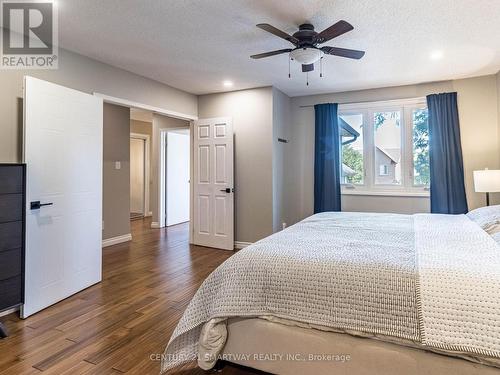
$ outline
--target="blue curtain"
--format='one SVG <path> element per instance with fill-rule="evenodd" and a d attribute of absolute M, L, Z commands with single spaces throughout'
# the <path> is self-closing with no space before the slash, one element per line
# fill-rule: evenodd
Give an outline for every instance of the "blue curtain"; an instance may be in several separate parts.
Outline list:
<path fill-rule="evenodd" d="M 460 135 L 459 120 L 457 102 L 457 92 L 437 94 L 427 96 L 427 100 L 429 115 L 429 144 L 430 166 L 430 181 L 431 213 L 462 214 L 468 211 L 465 191 L 463 162 Z"/>
<path fill-rule="evenodd" d="M 340 175 L 340 134 L 337 115 L 338 105 L 329 103 L 323 104 L 315 105 L 315 149 L 314 172 L 314 213 L 329 211 L 341 211 Z"/>

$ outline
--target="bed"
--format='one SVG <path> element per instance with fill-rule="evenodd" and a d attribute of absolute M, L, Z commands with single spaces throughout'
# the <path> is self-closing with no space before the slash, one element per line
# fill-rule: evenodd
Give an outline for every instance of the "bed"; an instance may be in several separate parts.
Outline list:
<path fill-rule="evenodd" d="M 273 373 L 362 374 L 420 373 L 437 374 L 491 374 L 500 372 L 500 247 L 473 215 L 445 215 L 423 214 L 411 215 L 356 213 L 323 213 L 312 216 L 237 253 L 221 265 L 207 278 L 191 301 L 172 336 L 163 356 L 162 372 L 188 361 L 197 360 L 201 368 L 210 369 L 220 360 L 242 364 Z"/>

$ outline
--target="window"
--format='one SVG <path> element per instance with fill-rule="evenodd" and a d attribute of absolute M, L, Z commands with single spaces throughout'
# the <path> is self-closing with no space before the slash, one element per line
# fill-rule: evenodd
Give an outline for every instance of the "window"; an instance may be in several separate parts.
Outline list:
<path fill-rule="evenodd" d="M 388 176 L 389 174 L 389 166 L 387 165 L 380 165 L 379 170 L 379 176 Z"/>
<path fill-rule="evenodd" d="M 428 116 L 425 99 L 405 99 L 407 100 L 339 105 L 339 123 L 342 138 L 341 169 L 343 189 L 344 193 L 360 194 L 403 195 L 407 194 L 428 195 L 427 188 L 430 182 L 429 165 L 429 133 L 427 120 Z"/>
<path fill-rule="evenodd" d="M 402 179 L 401 173 L 402 171 L 401 160 L 402 150 L 401 127 L 401 111 L 392 111 L 388 112 L 374 112 L 373 118 L 375 163 L 376 167 L 379 171 L 381 166 L 386 166 L 390 165 L 390 171 L 388 167 L 387 174 L 379 174 L 375 179 L 375 184 L 396 185 L 401 185 Z"/>
<path fill-rule="evenodd" d="M 430 182 L 429 157 L 429 137 L 428 116 L 428 112 L 426 108 L 414 109 L 412 113 L 413 136 L 412 140 L 413 146 L 413 184 L 416 186 L 428 186 Z"/>
<path fill-rule="evenodd" d="M 346 184 L 364 184 L 364 178 L 363 129 L 363 114 L 347 114 L 338 116 L 342 142 L 341 165 L 341 170 L 342 182 Z"/>

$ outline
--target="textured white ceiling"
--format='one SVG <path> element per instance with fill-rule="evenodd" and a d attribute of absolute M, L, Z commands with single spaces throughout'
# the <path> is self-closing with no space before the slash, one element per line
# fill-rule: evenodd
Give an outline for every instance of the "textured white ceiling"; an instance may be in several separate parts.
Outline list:
<path fill-rule="evenodd" d="M 500 0 L 195 0 L 59 0 L 59 38 L 62 47 L 196 94 L 201 94 L 229 90 L 222 85 L 222 80 L 233 80 L 235 89 L 273 85 L 292 96 L 407 84 L 450 79 L 496 73 L 500 68 Z M 300 72 L 300 65 L 292 63 L 292 78 L 288 79 L 288 65 L 287 54 L 253 61 L 249 55 L 291 46 L 287 42 L 256 28 L 254 24 L 266 22 L 293 34 L 300 23 L 311 22 L 320 31 L 343 18 L 354 26 L 354 30 L 326 44 L 335 46 L 366 50 L 366 56 L 359 61 L 330 56 L 324 58 L 324 78 L 319 79 L 317 69 L 310 77 L 310 86 L 305 86 L 305 74 Z M 434 50 L 440 50 L 445 54 L 441 60 L 433 61 L 428 57 Z"/>

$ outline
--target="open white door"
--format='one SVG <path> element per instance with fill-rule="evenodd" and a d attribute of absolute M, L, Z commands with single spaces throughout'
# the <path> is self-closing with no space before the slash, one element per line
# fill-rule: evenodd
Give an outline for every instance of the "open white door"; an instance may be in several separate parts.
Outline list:
<path fill-rule="evenodd" d="M 188 128 L 183 130 L 175 130 L 167 132 L 167 143 L 166 152 L 167 156 L 166 187 L 166 225 L 171 226 L 189 221 L 190 207 L 189 209 L 190 191 L 190 133 Z"/>
<path fill-rule="evenodd" d="M 233 156 L 233 134 L 232 123 L 229 118 L 214 118 L 195 121 L 193 129 L 194 152 L 193 169 L 194 182 L 193 187 L 193 244 L 230 250 L 234 250 L 234 195 Z"/>
<path fill-rule="evenodd" d="M 77 91 L 30 77 L 24 77 L 24 160 L 27 165 L 25 292 L 25 302 L 20 315 L 25 318 L 101 280 L 102 244 L 102 146 L 103 107 L 102 99 Z"/>

